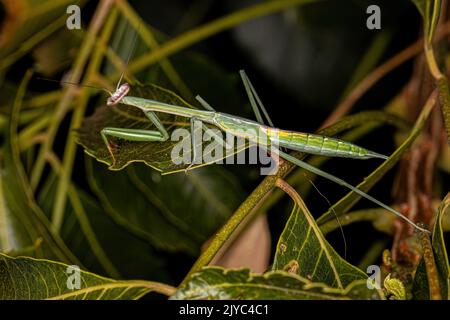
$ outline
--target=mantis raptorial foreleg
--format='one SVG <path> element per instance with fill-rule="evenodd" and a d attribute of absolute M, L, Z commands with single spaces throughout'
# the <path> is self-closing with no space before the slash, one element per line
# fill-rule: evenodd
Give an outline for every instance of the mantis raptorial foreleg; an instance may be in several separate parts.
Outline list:
<path fill-rule="evenodd" d="M 158 130 L 153 130 L 133 129 L 125 128 L 107 127 L 101 130 L 101 136 L 113 160 L 113 163 L 115 163 L 114 151 L 109 140 L 108 141 L 108 136 L 124 139 L 130 141 L 135 141 L 152 142 L 156 141 L 161 142 L 165 141 L 169 139 L 169 135 L 164 126 L 154 112 L 148 111 L 149 112 L 144 112 L 145 116 L 155 125 Z"/>

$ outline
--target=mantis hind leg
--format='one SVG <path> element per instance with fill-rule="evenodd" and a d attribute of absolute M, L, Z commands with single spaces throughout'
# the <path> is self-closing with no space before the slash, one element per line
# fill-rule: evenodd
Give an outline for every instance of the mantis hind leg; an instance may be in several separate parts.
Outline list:
<path fill-rule="evenodd" d="M 302 168 L 320 176 L 336 183 L 347 188 L 361 196 L 376 204 L 402 219 L 415 228 L 421 231 L 430 233 L 429 231 L 419 226 L 402 214 L 389 206 L 378 200 L 369 195 L 363 191 L 355 187 L 343 180 L 309 164 L 281 151 L 278 151 L 279 155 L 286 160 Z"/>

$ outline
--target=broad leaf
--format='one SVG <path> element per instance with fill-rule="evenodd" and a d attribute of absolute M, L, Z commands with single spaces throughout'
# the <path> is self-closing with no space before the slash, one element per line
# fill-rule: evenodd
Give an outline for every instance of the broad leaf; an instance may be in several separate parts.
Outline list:
<path fill-rule="evenodd" d="M 120 172 L 111 172 L 98 163 L 87 158 L 88 178 L 92 189 L 97 195 L 106 211 L 117 223 L 141 238 L 145 239 L 158 248 L 171 251 L 185 251 L 191 254 L 197 254 L 201 244 L 224 222 L 239 204 L 243 193 L 239 186 L 229 174 L 221 166 L 212 166 L 192 171 L 186 174 L 182 173 L 167 176 L 163 176 L 142 164 L 135 164 Z"/>
<path fill-rule="evenodd" d="M 80 271 L 80 276 L 79 289 L 77 288 L 78 284 L 75 276 L 77 271 L 68 265 L 47 260 L 41 260 L 25 257 L 13 258 L 0 253 L 0 299 L 5 300 L 19 300 L 52 299 L 61 300 L 66 299 L 89 300 L 116 300 L 137 299 L 155 289 L 161 292 L 171 293 L 171 288 L 162 284 L 143 281 L 118 281 L 101 277 L 85 271 Z"/>
<path fill-rule="evenodd" d="M 285 300 L 290 299 L 315 300 L 362 299 L 382 299 L 378 291 L 368 289 L 365 279 L 353 282 L 344 289 L 331 288 L 321 283 L 314 283 L 302 277 L 281 271 L 274 271 L 263 274 L 253 274 L 247 269 L 225 269 L 217 267 L 206 267 L 193 275 L 185 287 L 178 290 L 171 298 L 175 300 L 187 299 L 239 299 L 276 300 L 281 299 Z"/>
<path fill-rule="evenodd" d="M 78 130 L 78 142 L 85 148 L 85 152 L 99 161 L 109 165 L 110 170 L 120 170 L 133 162 L 143 162 L 147 165 L 165 174 L 192 169 L 212 163 L 236 152 L 245 149 L 247 145 L 240 146 L 226 153 L 223 147 L 223 157 L 215 156 L 214 151 L 217 141 L 214 136 L 210 141 L 198 141 L 196 147 L 205 159 L 209 158 L 214 160 L 189 167 L 190 162 L 186 163 L 182 160 L 184 155 L 191 161 L 191 151 L 172 153 L 173 148 L 184 141 L 190 144 L 190 120 L 182 117 L 158 113 L 158 116 L 171 137 L 174 130 L 182 128 L 186 130 L 181 137 L 174 137 L 174 141 L 168 140 L 164 142 L 135 142 L 107 137 L 116 145 L 114 152 L 114 162 L 100 134 L 101 130 L 106 127 L 122 128 L 146 130 L 157 130 L 144 114 L 138 108 L 122 105 L 112 107 L 102 106 L 98 108 L 92 116 L 86 119 Z M 153 85 L 141 86 L 136 84 L 129 95 L 141 97 L 188 108 L 194 108 L 172 92 Z M 220 134 L 221 139 L 226 137 Z"/>
<path fill-rule="evenodd" d="M 326 240 L 316 223 L 313 217 L 301 199 L 295 199 L 295 204 L 287 223 L 279 239 L 272 269 L 275 270 L 288 270 L 293 273 L 297 274 L 314 282 L 320 282 L 332 287 L 343 289 L 355 280 L 367 279 L 367 275 L 356 267 L 351 265 L 339 256 L 333 248 Z"/>

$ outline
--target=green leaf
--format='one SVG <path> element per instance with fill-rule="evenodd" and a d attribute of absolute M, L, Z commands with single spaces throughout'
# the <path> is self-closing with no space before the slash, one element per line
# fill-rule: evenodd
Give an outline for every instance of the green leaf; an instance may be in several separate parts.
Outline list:
<path fill-rule="evenodd" d="M 436 102 L 436 98 L 434 94 L 427 102 L 417 120 L 407 139 L 395 150 L 395 152 L 357 186 L 357 188 L 365 192 L 367 192 L 400 160 L 403 155 L 409 148 L 419 135 Z M 335 219 L 336 215 L 339 216 L 350 210 L 349 209 L 362 197 L 352 191 L 337 202 L 326 212 L 317 219 L 317 223 L 320 225 L 330 220 Z"/>
<path fill-rule="evenodd" d="M 21 162 L 17 133 L 17 127 L 19 119 L 20 106 L 26 85 L 27 81 L 32 74 L 27 74 L 18 91 L 16 100 L 12 108 L 8 123 L 8 127 L 5 133 L 5 142 L 2 148 L 2 154 L 0 168 L 1 175 L 0 180 L 0 249 L 4 252 L 19 253 L 24 251 L 30 251 L 29 254 L 38 257 L 43 257 L 55 259 L 66 262 L 78 262 L 77 258 L 68 249 L 60 237 L 51 230 L 50 223 L 45 215 L 35 202 L 34 196 L 27 179 L 26 174 Z M 37 242 L 42 241 L 42 245 L 34 246 Z"/>
<path fill-rule="evenodd" d="M 158 248 L 170 251 L 183 251 L 193 254 L 197 254 L 201 244 L 224 222 L 239 204 L 243 193 L 240 187 L 230 175 L 221 166 L 211 166 L 197 170 L 191 171 L 187 174 L 181 173 L 167 176 L 163 176 L 142 164 L 135 164 L 120 172 L 111 172 L 96 162 L 87 158 L 86 164 L 88 177 L 91 188 L 98 197 L 106 211 L 113 219 L 117 223 L 136 235 L 146 240 Z"/>
<path fill-rule="evenodd" d="M 66 299 L 87 300 L 98 300 L 102 299 L 107 300 L 116 300 L 137 299 L 153 290 L 163 293 L 169 294 L 174 290 L 170 287 L 162 284 L 146 281 L 118 281 L 106 278 L 84 271 L 80 271 L 80 289 L 69 289 L 67 284 L 77 285 L 76 281 L 70 277 L 75 275 L 73 269 L 68 269 L 68 265 L 52 261 L 35 259 L 27 257 L 23 257 L 13 258 L 0 253 L 0 299 L 5 300 L 20 300 L 49 299 L 62 300 Z"/>
<path fill-rule="evenodd" d="M 217 267 L 207 267 L 192 275 L 187 285 L 176 292 L 171 298 L 175 300 L 190 299 L 243 299 L 260 300 L 291 299 L 314 300 L 357 299 L 383 299 L 379 291 L 367 289 L 366 280 L 355 281 L 350 284 L 344 289 L 331 288 L 321 283 L 314 283 L 302 277 L 281 271 L 273 271 L 262 274 L 253 274 L 247 269 L 228 270 Z"/>
<path fill-rule="evenodd" d="M 115 162 L 113 163 L 112 158 L 100 135 L 101 130 L 106 127 L 125 128 L 147 130 L 156 130 L 155 126 L 144 115 L 141 110 L 131 106 L 119 105 L 114 107 L 100 106 L 91 117 L 85 119 L 82 125 L 78 130 L 77 142 L 85 148 L 85 152 L 99 161 L 109 165 L 111 170 L 120 170 L 133 162 L 143 162 L 147 165 L 165 174 L 184 171 L 188 168 L 192 169 L 212 163 L 195 164 L 191 167 L 182 161 L 181 157 L 173 158 L 171 154 L 173 147 L 178 144 L 184 139 L 190 140 L 190 136 L 185 136 L 179 140 L 175 141 L 168 140 L 164 142 L 133 142 L 120 139 L 112 139 L 118 146 L 114 154 Z M 179 97 L 169 91 L 154 85 L 134 85 L 130 95 L 141 97 L 188 108 L 194 108 Z M 188 134 L 190 123 L 187 118 L 158 113 L 158 117 L 165 126 L 170 136 L 176 128 L 185 128 Z M 213 153 L 215 142 L 214 138 L 212 141 L 198 142 L 198 150 L 205 150 L 202 153 L 204 158 Z M 245 149 L 248 145 L 244 145 L 229 154 Z M 210 152 L 206 152 L 205 147 L 211 147 Z M 219 157 L 210 157 L 217 161 Z M 189 150 L 188 155 L 190 160 L 191 154 Z"/>
<path fill-rule="evenodd" d="M 294 207 L 283 231 L 279 239 L 272 269 L 275 270 L 287 270 L 315 282 L 320 282 L 332 287 L 343 289 L 352 282 L 356 280 L 367 279 L 367 275 L 356 267 L 350 264 L 340 257 L 333 248 L 326 240 L 308 209 L 300 198 L 295 201 Z"/>

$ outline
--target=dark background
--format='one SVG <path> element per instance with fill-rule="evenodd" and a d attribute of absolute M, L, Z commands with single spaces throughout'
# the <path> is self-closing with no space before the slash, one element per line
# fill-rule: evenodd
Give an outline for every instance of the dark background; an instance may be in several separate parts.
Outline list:
<path fill-rule="evenodd" d="M 208 39 L 170 58 L 194 94 L 201 94 L 217 110 L 253 118 L 243 87 L 239 81 L 238 70 L 245 69 L 277 127 L 298 131 L 314 132 L 332 111 L 337 104 L 355 69 L 378 32 L 387 32 L 390 36 L 390 41 L 380 60 L 384 61 L 415 41 L 420 34 L 421 19 L 411 0 L 382 1 L 332 0 L 301 7 L 301 10 L 292 9 L 281 14 L 275 14 L 246 23 Z M 176 0 L 141 0 L 130 2 L 144 20 L 169 39 L 187 30 L 259 1 L 203 0 L 192 1 Z M 392 72 L 375 86 L 353 107 L 353 112 L 364 110 L 379 110 L 399 92 L 411 76 L 412 60 Z M 347 259 L 356 265 L 372 242 L 385 236 L 368 224 L 360 223 L 345 229 L 347 244 Z M 333 159 L 322 168 L 356 185 L 380 163 L 375 160 L 362 161 L 346 159 Z M 216 92 L 225 84 L 206 83 L 200 72 L 195 73 L 183 60 L 182 54 L 199 54 L 208 59 L 223 77 L 223 82 L 233 88 L 234 95 L 222 94 Z M 390 154 L 395 148 L 391 128 L 382 127 L 357 143 L 384 154 Z M 277 241 L 292 206 L 287 198 L 269 214 L 273 246 Z M 180 254 L 168 254 L 160 252 L 168 258 L 174 284 L 182 279 L 196 259 Z M 261 179 L 255 166 L 230 166 L 226 168 L 239 177 L 245 191 L 250 193 Z M 346 194 L 346 189 L 319 178 L 314 184 L 332 204 Z M 391 188 L 395 170 L 391 171 L 369 194 L 390 204 Z M 367 30 L 366 25 L 366 9 L 371 3 L 381 6 L 382 30 Z M 313 189 L 305 200 L 312 214 L 318 216 L 329 207 L 328 202 Z M 19 79 L 25 69 L 32 65 L 33 59 L 27 55 L 7 73 L 7 78 L 13 81 Z M 339 253 L 343 254 L 342 234 L 338 231 L 327 237 Z M 88 24 L 98 2 L 92 1 L 82 10 L 84 27 Z M 53 84 L 33 81 L 30 87 L 36 91 L 49 89 Z M 64 150 L 64 141 L 56 140 L 56 149 Z M 82 177 L 75 176 L 74 180 L 81 185 L 86 185 Z M 83 153 L 79 151 L 77 162 L 81 168 Z M 355 208 L 371 204 L 362 200 Z"/>

